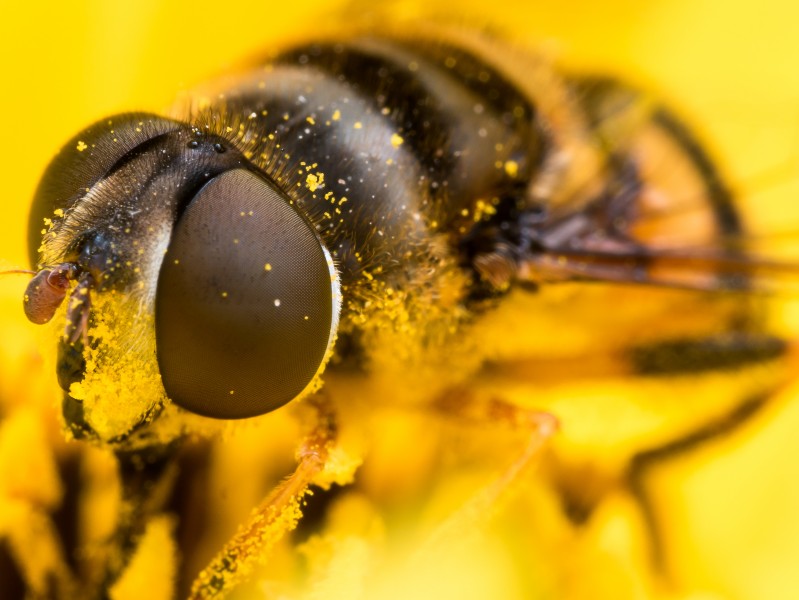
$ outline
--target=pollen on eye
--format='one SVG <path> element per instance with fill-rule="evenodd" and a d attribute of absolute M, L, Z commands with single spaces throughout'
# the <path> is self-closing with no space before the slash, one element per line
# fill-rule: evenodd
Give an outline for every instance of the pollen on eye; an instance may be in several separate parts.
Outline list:
<path fill-rule="evenodd" d="M 267 272 L 268 272 L 272 270 L 272 266 L 270 263 L 266 263 L 264 266 L 264 270 Z"/>
<path fill-rule="evenodd" d="M 511 160 L 509 160 L 504 163 L 504 169 L 506 174 L 514 179 L 518 174 L 518 162 Z"/>
<path fill-rule="evenodd" d="M 222 298 L 227 298 L 228 296 L 228 292 L 224 291 L 220 294 Z"/>
<path fill-rule="evenodd" d="M 306 186 L 312 193 L 319 189 L 325 187 L 325 178 L 323 172 L 318 172 L 314 174 L 309 173 L 306 178 Z"/>

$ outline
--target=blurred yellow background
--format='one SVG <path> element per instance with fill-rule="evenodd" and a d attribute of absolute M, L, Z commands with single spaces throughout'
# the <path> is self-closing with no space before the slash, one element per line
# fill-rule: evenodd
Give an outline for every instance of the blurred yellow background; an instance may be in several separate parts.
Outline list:
<path fill-rule="evenodd" d="M 660 90 L 709 144 L 742 198 L 743 211 L 757 232 L 785 231 L 797 223 L 799 184 L 799 5 L 785 0 L 730 2 L 723 0 L 604 0 L 574 0 L 557 3 L 528 1 L 467 2 L 467 22 L 495 22 L 526 44 L 541 44 L 562 64 L 624 75 Z M 2 171 L 0 269 L 26 265 L 27 208 L 42 169 L 64 141 L 82 127 L 103 116 L 126 110 L 163 111 L 179 92 L 237 63 L 283 36 L 328 22 L 334 3 L 299 0 L 289 2 L 140 0 L 134 4 L 104 1 L 16 3 L 4 0 L 0 6 L 0 52 L 3 77 L 0 110 L 7 134 L 0 148 Z M 775 600 L 799 597 L 799 469 L 794 458 L 799 454 L 799 400 L 787 394 L 741 436 L 711 452 L 703 452 L 668 472 L 685 503 L 677 509 L 699 534 L 692 550 L 679 560 L 698 563 L 695 585 L 729 598 Z M 24 365 L 36 348 L 34 326 L 25 323 L 20 306 L 25 277 L 0 277 L 0 391 L 7 406 L 25 402 L 29 390 L 44 384 L 28 380 Z"/>

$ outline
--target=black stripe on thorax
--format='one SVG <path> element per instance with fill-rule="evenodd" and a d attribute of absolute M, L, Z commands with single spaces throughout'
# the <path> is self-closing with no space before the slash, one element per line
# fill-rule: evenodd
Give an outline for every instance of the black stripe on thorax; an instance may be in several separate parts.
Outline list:
<path fill-rule="evenodd" d="M 451 216 L 470 206 L 469 202 L 477 195 L 492 189 L 506 189 L 509 183 L 503 173 L 492 169 L 497 160 L 511 159 L 519 166 L 512 185 L 523 187 L 540 161 L 544 140 L 537 126 L 534 107 L 514 85 L 489 64 L 464 50 L 425 40 L 400 41 L 389 39 L 361 38 L 342 44 L 317 44 L 293 50 L 277 58 L 276 64 L 294 64 L 326 73 L 369 101 L 397 130 L 420 163 L 434 195 L 440 187 L 447 187 L 450 202 L 443 212 Z"/>
<path fill-rule="evenodd" d="M 343 44 L 317 44 L 297 49 L 278 57 L 277 64 L 296 64 L 321 71 L 335 78 L 372 103 L 376 112 L 391 111 L 386 116 L 393 123 L 433 181 L 448 178 L 454 166 L 453 155 L 448 152 L 435 152 L 436 148 L 449 149 L 454 121 L 452 113 L 447 111 L 446 102 L 431 90 L 427 80 L 439 74 L 429 73 L 429 65 L 420 65 L 417 61 L 409 60 L 405 50 L 384 42 L 373 42 L 365 46 L 362 42 Z M 453 82 L 448 82 L 452 95 L 461 93 Z"/>
<path fill-rule="evenodd" d="M 425 222 L 413 216 L 424 212 L 419 160 L 404 144 L 396 147 L 391 142 L 395 128 L 375 109 L 371 99 L 355 92 L 337 79 L 332 79 L 325 73 L 293 65 L 276 66 L 245 81 L 238 88 L 227 91 L 223 101 L 210 108 L 212 117 L 219 117 L 219 125 L 231 127 L 233 137 L 240 124 L 255 143 L 245 148 L 268 176 L 294 200 L 315 225 L 339 265 L 344 283 L 371 265 L 390 269 L 398 266 L 404 253 L 426 243 Z M 315 190 L 308 189 L 307 175 L 324 174 L 324 186 Z"/>
<path fill-rule="evenodd" d="M 417 53 L 433 63 L 440 69 L 449 73 L 476 96 L 482 100 L 488 110 L 498 116 L 504 124 L 515 129 L 527 129 L 535 121 L 537 113 L 535 106 L 506 76 L 485 60 L 466 50 L 444 42 L 421 43 L 414 49 Z"/>

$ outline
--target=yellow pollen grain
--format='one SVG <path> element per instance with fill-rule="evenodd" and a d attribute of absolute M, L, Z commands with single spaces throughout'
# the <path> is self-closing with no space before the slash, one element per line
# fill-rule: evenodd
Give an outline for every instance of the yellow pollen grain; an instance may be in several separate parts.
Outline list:
<path fill-rule="evenodd" d="M 359 120 L 358 122 L 355 122 L 353 126 L 354 129 L 362 129 L 362 124 Z"/>
<path fill-rule="evenodd" d="M 76 148 L 79 152 L 82 152 L 89 147 L 88 146 L 87 144 L 81 140 L 82 141 L 78 141 Z"/>
<path fill-rule="evenodd" d="M 59 217 L 59 218 L 64 216 L 64 213 L 63 209 L 59 208 L 55 210 L 54 210 L 53 214 L 57 217 Z"/>
<path fill-rule="evenodd" d="M 518 173 L 518 163 L 514 161 L 510 160 L 504 163 L 504 167 L 505 173 L 509 176 L 513 178 L 517 177 Z"/>
<path fill-rule="evenodd" d="M 306 178 L 306 187 L 312 192 L 324 186 L 324 174 L 319 172 L 315 174 L 308 174 Z"/>
<path fill-rule="evenodd" d="M 391 143 L 393 147 L 397 148 L 403 144 L 404 143 L 404 139 L 398 134 L 394 133 L 391 137 Z"/>
<path fill-rule="evenodd" d="M 315 125 L 315 121 L 314 118 L 309 116 L 309 117 L 306 118 L 306 120 L 309 124 L 314 125 Z"/>
<path fill-rule="evenodd" d="M 264 267 L 264 269 L 267 273 L 268 272 L 272 270 L 272 266 L 270 263 L 266 263 Z"/>
<path fill-rule="evenodd" d="M 220 293 L 222 298 L 227 298 L 228 296 L 228 292 L 224 291 Z"/>
<path fill-rule="evenodd" d="M 335 110 L 332 116 L 332 120 L 335 121 L 336 121 L 340 120 L 341 116 L 341 112 L 337 109 L 338 110 Z"/>

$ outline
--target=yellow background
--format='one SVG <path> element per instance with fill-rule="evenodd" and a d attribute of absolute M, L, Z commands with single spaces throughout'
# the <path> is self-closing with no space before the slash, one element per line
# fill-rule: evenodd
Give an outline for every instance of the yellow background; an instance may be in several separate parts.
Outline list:
<path fill-rule="evenodd" d="M 594 1 L 549 2 L 470 2 L 471 21 L 494 20 L 528 43 L 544 41 L 546 49 L 564 63 L 623 74 L 662 90 L 707 141 L 742 196 L 743 210 L 757 231 L 796 230 L 799 151 L 799 7 L 788 0 L 733 2 L 724 0 Z M 61 143 L 86 124 L 117 111 L 140 109 L 158 111 L 170 104 L 177 92 L 222 71 L 288 32 L 326 23 L 331 3 L 297 0 L 277 3 L 234 0 L 181 2 L 162 0 L 10 3 L 0 3 L 0 51 L 3 78 L 0 105 L 4 134 L 0 149 L 2 171 L 0 269 L 26 264 L 26 210 L 42 169 Z M 796 566 L 799 562 L 799 441 L 794 433 L 799 427 L 799 401 L 786 394 L 743 437 L 674 470 L 686 503 L 685 516 L 701 533 L 699 550 L 684 559 L 701 562 L 696 584 L 743 599 L 799 598 Z M 0 393 L 22 403 L 33 384 L 20 369 L 35 347 L 34 328 L 21 317 L 21 298 L 26 278 L 7 277 L 0 280 Z M 484 4 L 490 4 L 493 14 L 485 15 Z"/>

